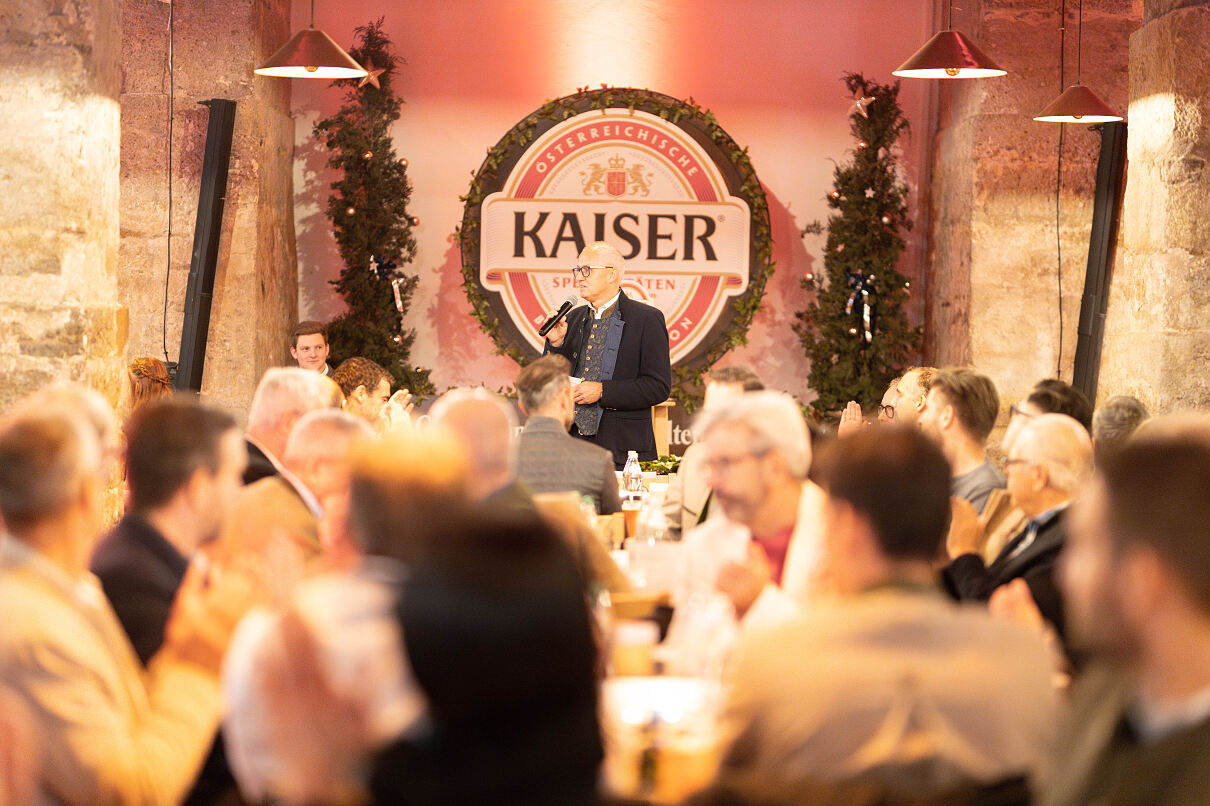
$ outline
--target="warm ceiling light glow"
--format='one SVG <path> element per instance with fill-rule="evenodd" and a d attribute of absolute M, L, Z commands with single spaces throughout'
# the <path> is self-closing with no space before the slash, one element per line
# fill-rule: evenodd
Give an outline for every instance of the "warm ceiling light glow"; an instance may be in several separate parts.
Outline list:
<path fill-rule="evenodd" d="M 1080 83 L 1082 52 L 1082 0 L 1080 0 L 1079 7 L 1077 43 L 1077 73 L 1075 83 L 1064 91 L 1040 113 L 1034 119 L 1035 121 L 1069 123 L 1097 123 L 1119 121 L 1123 119 L 1093 91 Z M 1063 33 L 1065 29 L 1065 4 L 1061 8 L 1060 33 L 1060 53 L 1063 48 Z M 1060 71 L 1062 74 L 1062 58 L 1060 58 Z"/>
<path fill-rule="evenodd" d="M 648 0 L 615 0 L 588 5 L 580 0 L 564 0 L 546 5 L 545 13 L 553 30 L 551 64 L 554 75 L 571 84 L 595 86 L 603 82 L 613 86 L 656 87 L 664 83 L 662 69 L 668 50 L 678 46 L 666 18 L 656 11 Z"/>
<path fill-rule="evenodd" d="M 1089 124 L 1124 120 L 1093 91 L 1080 83 L 1070 87 L 1043 110 L 1034 120 L 1046 122 L 1085 123 Z"/>
<path fill-rule="evenodd" d="M 1001 68 L 971 40 L 959 31 L 952 30 L 952 0 L 950 1 L 946 29 L 937 33 L 897 69 L 893 71 L 893 75 L 903 77 L 939 79 L 992 77 L 1005 75 L 1007 71 Z"/>
<path fill-rule="evenodd" d="M 262 65 L 253 71 L 257 74 L 276 77 L 333 79 L 358 78 L 367 75 L 367 71 L 347 54 L 330 36 L 314 27 L 314 0 L 311 1 L 311 25 L 297 33 Z"/>

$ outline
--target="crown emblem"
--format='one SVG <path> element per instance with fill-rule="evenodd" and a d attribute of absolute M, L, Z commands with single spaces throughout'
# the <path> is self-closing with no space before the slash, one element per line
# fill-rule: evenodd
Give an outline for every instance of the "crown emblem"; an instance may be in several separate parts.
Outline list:
<path fill-rule="evenodd" d="M 583 190 L 586 196 L 597 195 L 608 195 L 616 198 L 627 195 L 634 196 L 647 196 L 650 192 L 651 173 L 639 162 L 627 167 L 625 158 L 620 155 L 614 155 L 607 160 L 607 167 L 599 163 L 592 163 L 588 169 L 580 172 Z"/>

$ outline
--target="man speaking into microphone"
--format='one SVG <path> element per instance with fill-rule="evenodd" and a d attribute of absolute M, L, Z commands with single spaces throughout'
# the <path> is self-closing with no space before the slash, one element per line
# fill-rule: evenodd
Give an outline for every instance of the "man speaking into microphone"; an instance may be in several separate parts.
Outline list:
<path fill-rule="evenodd" d="M 590 304 L 573 309 L 547 332 L 546 352 L 562 355 L 571 363 L 574 377 L 582 379 L 572 390 L 576 409 L 571 434 L 611 450 L 616 469 L 622 469 L 629 450 L 636 450 L 641 461 L 657 459 L 650 407 L 667 400 L 671 385 L 669 342 L 664 316 L 658 309 L 627 297 L 620 289 L 625 265 L 619 250 L 603 241 L 585 246 L 572 270 L 578 294 Z"/>

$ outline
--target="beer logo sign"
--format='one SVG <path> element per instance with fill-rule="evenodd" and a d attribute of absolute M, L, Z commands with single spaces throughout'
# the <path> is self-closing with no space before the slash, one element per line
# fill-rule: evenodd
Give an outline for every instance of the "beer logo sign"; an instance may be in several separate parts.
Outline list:
<path fill-rule="evenodd" d="M 541 353 L 544 341 L 537 333 L 548 313 L 575 291 L 571 269 L 586 244 L 603 240 L 619 248 L 627 264 L 622 286 L 627 296 L 658 307 L 666 316 L 672 363 L 700 372 L 737 341 L 750 322 L 771 265 L 767 205 L 744 153 L 699 109 L 656 93 L 627 90 L 603 90 L 562 98 L 523 120 L 492 150 L 472 185 L 460 233 L 464 275 L 472 305 L 503 351 L 521 360 Z M 668 115 L 670 104 L 681 114 Z"/>

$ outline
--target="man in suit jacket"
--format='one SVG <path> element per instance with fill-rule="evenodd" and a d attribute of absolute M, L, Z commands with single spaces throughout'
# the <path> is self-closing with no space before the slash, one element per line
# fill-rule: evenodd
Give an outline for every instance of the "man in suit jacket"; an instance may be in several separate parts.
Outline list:
<path fill-rule="evenodd" d="M 650 408 L 666 400 L 671 387 L 669 340 L 663 315 L 658 309 L 627 297 L 621 290 L 625 262 L 616 248 L 603 242 L 589 244 L 578 256 L 578 265 L 573 271 L 578 293 L 590 304 L 575 308 L 547 334 L 547 352 L 557 353 L 568 360 L 575 376 L 581 379 L 572 393 L 577 408 L 571 433 L 611 451 L 617 470 L 623 467 L 629 450 L 635 450 L 643 461 L 657 458 Z"/>
<path fill-rule="evenodd" d="M 1023 578 L 1042 614 L 1062 635 L 1064 630 L 1063 607 L 1054 572 L 1055 564 L 1064 542 L 1064 510 L 1091 470 L 1092 444 L 1087 432 L 1080 423 L 1063 414 L 1044 414 L 1031 420 L 1014 439 L 1006 465 L 1007 488 L 1014 504 L 1029 518 L 1027 526 L 1009 541 L 989 566 L 978 553 L 979 528 L 973 509 L 964 501 L 956 500 L 948 548 L 952 559 L 945 571 L 946 582 L 952 594 L 963 600 L 988 600 L 995 589 L 1017 578 Z"/>
<path fill-rule="evenodd" d="M 532 362 L 521 371 L 515 383 L 522 412 L 528 416 L 518 441 L 517 478 L 535 493 L 571 491 L 591 497 L 599 515 L 620 512 L 620 497 L 613 457 L 608 451 L 572 437 L 568 432 L 575 412 L 567 360 L 557 355 L 549 355 Z"/>
<path fill-rule="evenodd" d="M 164 631 L 191 557 L 200 544 L 216 538 L 231 511 L 240 486 L 244 460 L 238 424 L 228 415 L 180 397 L 142 407 L 133 417 L 128 429 L 127 480 L 130 491 L 130 510 L 95 549 L 90 564 L 141 662 L 146 666 L 164 643 Z M 216 743 L 186 803 L 205 804 L 236 796 L 235 783 L 224 761 L 221 742 Z"/>
<path fill-rule="evenodd" d="M 310 411 L 322 408 L 340 407 L 342 397 L 340 388 L 330 379 L 316 372 L 299 368 L 279 368 L 270 368 L 262 378 L 255 392 L 249 412 L 246 440 L 248 463 L 244 475 L 244 483 L 249 484 L 265 477 L 278 475 L 281 465 L 281 459 L 289 434 L 300 417 Z"/>
<path fill-rule="evenodd" d="M 1068 605 L 1070 641 L 1095 659 L 1073 685 L 1071 714 L 1056 746 L 1053 774 L 1036 802 L 1045 806 L 1091 804 L 1192 806 L 1206 802 L 1210 783 L 1210 591 L 1210 443 L 1210 420 L 1197 414 L 1201 423 L 1162 419 L 1098 462 L 1098 472 L 1087 494 L 1072 506 L 1067 544 L 1058 577 Z"/>
<path fill-rule="evenodd" d="M 373 439 L 373 432 L 363 420 L 347 413 L 333 409 L 320 409 L 306 414 L 297 421 L 286 444 L 280 473 L 245 486 L 239 492 L 225 537 L 237 552 L 262 551 L 282 534 L 289 539 L 303 562 L 321 553 L 319 522 L 327 500 L 348 495 L 350 452 L 355 441 Z"/>
<path fill-rule="evenodd" d="M 109 474 L 98 423 L 80 414 L 77 401 L 43 398 L 34 406 L 20 404 L 0 425 L 0 510 L 7 532 L 0 542 L 0 609 L 6 621 L 0 633 L 0 680 L 27 705 L 39 740 L 37 803 L 180 803 L 193 781 L 213 739 L 221 711 L 218 670 L 232 627 L 247 608 L 249 585 L 240 573 L 215 573 L 206 585 L 200 568 L 187 571 L 164 631 L 163 645 L 144 669 L 87 562 L 103 518 L 102 492 Z M 216 478 L 197 477 L 193 496 L 216 499 L 237 486 L 244 456 L 238 430 L 225 430 Z"/>

